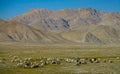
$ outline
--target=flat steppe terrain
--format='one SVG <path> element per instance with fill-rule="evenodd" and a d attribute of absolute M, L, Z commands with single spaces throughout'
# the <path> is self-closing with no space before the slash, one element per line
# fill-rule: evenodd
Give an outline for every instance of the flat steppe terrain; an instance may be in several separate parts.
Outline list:
<path fill-rule="evenodd" d="M 120 72 L 120 46 L 110 45 L 46 45 L 41 45 L 23 44 L 19 44 L 15 45 L 11 44 L 0 44 L 0 74 L 119 74 Z M 51 58 L 58 59 L 60 60 L 60 64 L 52 64 L 50 63 L 46 65 L 37 67 L 35 68 L 31 68 L 19 67 L 17 64 L 20 62 L 13 62 L 12 59 L 14 58 L 18 58 L 23 61 L 24 59 L 28 58 L 32 59 L 32 62 L 36 62 L 37 63 L 41 62 L 41 60 L 37 58 L 41 58 L 45 60 L 43 61 L 47 61 L 44 59 L 48 59 L 47 60 Z M 83 59 L 88 59 L 97 58 L 99 62 L 95 63 L 91 63 L 87 62 L 87 64 L 84 64 L 76 65 L 76 63 L 74 62 L 76 58 Z M 69 63 L 64 60 L 69 59 L 73 60 L 73 61 Z"/>

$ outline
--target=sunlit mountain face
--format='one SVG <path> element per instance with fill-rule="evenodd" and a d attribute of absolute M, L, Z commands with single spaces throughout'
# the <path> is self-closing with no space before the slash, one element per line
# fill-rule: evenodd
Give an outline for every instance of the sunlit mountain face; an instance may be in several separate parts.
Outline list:
<path fill-rule="evenodd" d="M 103 44 L 120 43 L 120 15 L 119 13 L 111 12 L 105 12 L 96 10 L 92 8 L 80 8 L 76 10 L 69 9 L 54 11 L 53 11 L 46 9 L 34 9 L 30 10 L 24 14 L 18 15 L 8 20 L 0 20 L 0 41 L 3 42 L 9 42 L 7 41 L 14 42 L 29 42 L 48 43 L 76 43 L 89 44 L 93 43 L 94 44 L 98 43 Z"/>

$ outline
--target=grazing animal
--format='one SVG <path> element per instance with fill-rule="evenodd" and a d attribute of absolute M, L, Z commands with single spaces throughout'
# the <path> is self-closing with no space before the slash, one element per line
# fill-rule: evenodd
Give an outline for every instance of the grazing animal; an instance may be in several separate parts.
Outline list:
<path fill-rule="evenodd" d="M 55 63 L 57 62 L 52 60 L 52 64 L 57 64 Z"/>
<path fill-rule="evenodd" d="M 56 61 L 56 64 L 61 64 L 61 62 L 60 61 Z"/>
<path fill-rule="evenodd" d="M 67 58 L 64 60 L 68 63 L 72 63 L 74 61 L 72 60 L 68 58 Z"/>
<path fill-rule="evenodd" d="M 111 60 L 107 61 L 110 63 L 113 63 L 113 61 Z"/>
<path fill-rule="evenodd" d="M 97 59 L 98 58 L 93 58 L 89 60 L 91 63 L 96 63 Z"/>
<path fill-rule="evenodd" d="M 53 59 L 51 58 L 47 58 L 47 61 L 51 61 Z"/>
<path fill-rule="evenodd" d="M 39 64 L 33 64 L 29 67 L 34 68 L 38 68 L 39 66 Z"/>
<path fill-rule="evenodd" d="M 23 63 L 18 63 L 17 66 L 19 67 L 21 67 L 25 64 Z"/>
<path fill-rule="evenodd" d="M 46 60 L 44 63 L 44 65 L 48 65 L 49 64 Z"/>
<path fill-rule="evenodd" d="M 40 67 L 43 67 L 44 65 L 44 63 L 42 63 L 41 62 Z"/>
<path fill-rule="evenodd" d="M 81 64 L 87 64 L 87 61 L 84 59 L 80 59 Z"/>
<path fill-rule="evenodd" d="M 77 62 L 76 63 L 75 65 L 77 66 L 80 66 L 81 62 L 79 61 Z"/>

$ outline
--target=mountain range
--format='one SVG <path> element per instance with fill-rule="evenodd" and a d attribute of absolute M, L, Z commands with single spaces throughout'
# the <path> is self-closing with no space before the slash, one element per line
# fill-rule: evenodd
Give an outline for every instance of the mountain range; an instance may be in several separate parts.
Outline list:
<path fill-rule="evenodd" d="M 108 12 L 96 10 L 92 8 L 80 8 L 76 10 L 71 9 L 67 9 L 55 11 L 52 11 L 47 9 L 43 9 L 37 8 L 39 9 L 32 9 L 25 13 L 14 17 L 7 20 L 0 19 L 0 42 L 27 42 L 34 43 L 32 42 L 43 43 L 69 43 L 88 44 L 116 44 L 120 43 L 120 13 L 114 12 Z"/>

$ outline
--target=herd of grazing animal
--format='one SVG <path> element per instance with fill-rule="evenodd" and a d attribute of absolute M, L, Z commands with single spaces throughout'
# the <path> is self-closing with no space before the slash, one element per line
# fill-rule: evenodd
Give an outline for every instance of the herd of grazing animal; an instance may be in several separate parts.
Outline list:
<path fill-rule="evenodd" d="M 81 57 L 73 58 L 52 58 L 48 57 L 50 58 L 46 57 L 34 58 L 28 57 L 30 58 L 21 58 L 17 56 L 9 56 L 9 61 L 12 63 L 16 65 L 16 67 L 29 68 L 34 68 L 43 67 L 47 65 L 53 64 L 60 65 L 63 63 L 70 64 L 68 63 L 73 63 L 73 65 L 78 66 L 85 64 L 89 64 L 102 63 L 112 63 L 115 61 L 111 60 L 109 59 L 111 58 L 104 59 L 93 57 L 95 58 L 79 58 Z M 6 58 L 0 57 L 0 63 L 4 62 L 3 58 L 4 59 Z M 116 57 L 116 60 L 120 60 L 120 58 L 118 57 Z"/>

